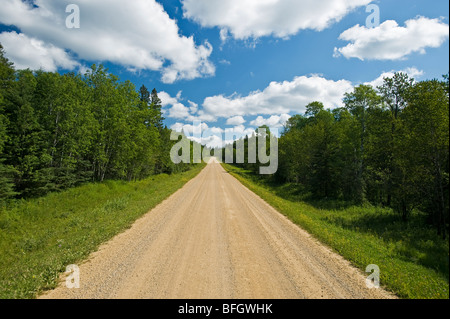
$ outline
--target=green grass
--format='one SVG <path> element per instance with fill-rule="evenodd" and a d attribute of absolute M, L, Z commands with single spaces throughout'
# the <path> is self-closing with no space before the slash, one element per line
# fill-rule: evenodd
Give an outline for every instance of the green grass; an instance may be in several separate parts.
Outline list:
<path fill-rule="evenodd" d="M 172 175 L 158 175 L 136 182 L 109 181 L 102 183 L 88 184 L 58 193 L 54 193 L 38 199 L 24 200 L 0 207 L 0 299 L 35 298 L 40 292 L 56 287 L 60 273 L 65 271 L 67 265 L 79 263 L 103 243 L 131 226 L 133 222 L 172 194 L 200 172 L 204 165 L 198 165 L 189 171 Z"/>
<path fill-rule="evenodd" d="M 424 226 L 424 216 L 417 212 L 414 213 L 409 222 L 405 223 L 394 213 L 390 209 L 370 206 L 355 206 L 347 203 L 334 201 L 310 202 L 305 202 L 294 186 L 289 184 L 277 185 L 234 166 L 223 164 L 224 168 L 251 190 L 257 194 L 281 213 L 348 260 L 355 266 L 364 271 L 369 264 L 377 264 L 380 268 L 380 276 L 381 285 L 401 298 L 414 299 L 449 299 L 449 242 L 440 238 L 434 229 Z"/>

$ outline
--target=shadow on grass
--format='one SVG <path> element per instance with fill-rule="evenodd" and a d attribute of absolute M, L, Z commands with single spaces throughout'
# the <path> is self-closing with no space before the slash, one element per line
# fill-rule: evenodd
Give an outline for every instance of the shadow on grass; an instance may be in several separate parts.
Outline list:
<path fill-rule="evenodd" d="M 319 210 L 321 215 L 320 219 L 344 229 L 371 234 L 385 241 L 391 252 L 400 258 L 408 262 L 412 262 L 434 270 L 449 281 L 449 243 L 438 236 L 435 229 L 427 225 L 425 214 L 416 211 L 412 214 L 407 222 L 403 222 L 400 215 L 395 213 L 389 208 L 358 205 L 354 203 L 330 199 L 318 200 L 305 193 L 302 189 L 293 185 L 281 185 L 272 182 L 268 185 L 278 197 L 294 202 L 303 202 Z"/>
<path fill-rule="evenodd" d="M 369 233 L 383 239 L 387 244 L 391 252 L 406 261 L 416 263 L 435 270 L 449 281 L 449 260 L 448 256 L 449 246 L 448 241 L 444 241 L 437 235 L 435 230 L 431 227 L 424 226 L 424 222 L 425 216 L 416 212 L 410 218 L 408 222 L 402 221 L 399 216 L 393 213 L 377 212 L 377 209 L 372 209 L 366 214 L 361 206 L 361 214 L 352 213 L 345 216 L 332 214 L 322 217 L 323 220 L 345 229 L 361 232 Z"/>
<path fill-rule="evenodd" d="M 288 183 L 280 183 L 275 180 L 268 177 L 267 178 L 255 177 L 248 173 L 244 176 L 253 180 L 254 182 L 267 187 L 277 196 L 292 202 L 300 202 L 305 203 L 319 210 L 345 210 L 357 204 L 349 201 L 334 199 L 320 199 L 316 198 L 300 184 Z"/>

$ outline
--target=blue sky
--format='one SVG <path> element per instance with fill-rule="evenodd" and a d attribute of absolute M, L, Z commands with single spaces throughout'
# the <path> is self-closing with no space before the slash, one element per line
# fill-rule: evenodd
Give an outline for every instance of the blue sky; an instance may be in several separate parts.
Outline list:
<path fill-rule="evenodd" d="M 82 70 L 94 63 L 102 63 L 123 80 L 131 80 L 138 88 L 143 84 L 162 93 L 167 126 L 179 129 L 192 129 L 193 120 L 200 120 L 214 133 L 220 136 L 225 128 L 235 128 L 236 133 L 247 134 L 262 123 L 279 129 L 289 116 L 303 112 L 307 103 L 318 99 L 331 108 L 340 105 L 343 93 L 362 83 L 378 84 L 383 76 L 395 71 L 405 71 L 418 80 L 438 78 L 449 71 L 448 22 L 449 3 L 445 0 L 422 1 L 390 0 L 371 1 L 367 0 L 327 0 L 314 2 L 306 0 L 174 0 L 92 1 L 83 0 L 59 1 L 56 5 L 50 0 L 35 0 L 33 6 L 19 0 L 3 0 L 0 15 L 0 41 L 17 68 L 41 68 L 52 71 Z M 80 7 L 80 29 L 67 29 L 64 22 L 68 15 L 63 9 L 72 2 Z M 366 27 L 366 6 L 371 3 L 378 5 L 380 12 L 380 26 Z M 217 139 L 204 139 L 213 144 Z"/>

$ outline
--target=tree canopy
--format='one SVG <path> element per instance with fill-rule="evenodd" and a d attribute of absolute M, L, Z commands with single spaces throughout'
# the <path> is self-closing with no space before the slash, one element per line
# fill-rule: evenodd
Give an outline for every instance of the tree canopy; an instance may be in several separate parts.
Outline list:
<path fill-rule="evenodd" d="M 161 110 L 161 102 L 155 89 L 150 93 L 143 84 L 138 92 L 130 81 L 122 82 L 101 65 L 93 65 L 84 75 L 71 73 L 63 74 L 42 71 L 20 70 L 16 71 L 4 54 L 0 45 L 0 201 L 12 197 L 33 197 L 74 186 L 84 182 L 112 179 L 134 180 L 144 178 L 153 174 L 174 172 L 187 169 L 187 164 L 176 165 L 171 162 L 169 154 L 170 147 L 176 142 L 170 141 L 170 130 L 164 126 Z"/>

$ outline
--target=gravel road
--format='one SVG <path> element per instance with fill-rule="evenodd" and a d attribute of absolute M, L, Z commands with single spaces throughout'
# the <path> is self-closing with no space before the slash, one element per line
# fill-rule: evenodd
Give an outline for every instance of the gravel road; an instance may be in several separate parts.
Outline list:
<path fill-rule="evenodd" d="M 212 160 L 199 175 L 190 181 L 181 189 L 134 223 L 132 227 L 103 245 L 84 262 L 80 264 L 80 289 L 67 289 L 63 274 L 59 287 L 44 294 L 39 298 L 103 298 L 112 299 L 116 298 L 187 299 L 268 299 L 339 298 L 395 298 L 382 289 L 368 289 L 364 281 L 367 275 L 351 266 L 349 262 L 327 248 L 275 210 L 224 170 L 219 164 Z"/>

